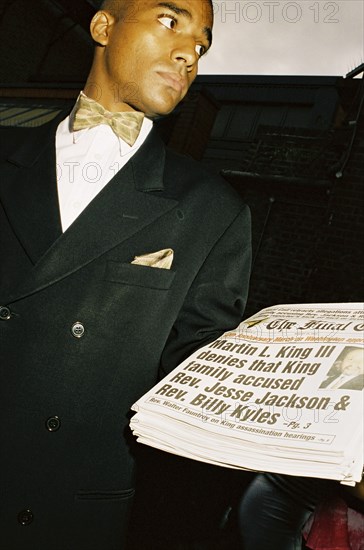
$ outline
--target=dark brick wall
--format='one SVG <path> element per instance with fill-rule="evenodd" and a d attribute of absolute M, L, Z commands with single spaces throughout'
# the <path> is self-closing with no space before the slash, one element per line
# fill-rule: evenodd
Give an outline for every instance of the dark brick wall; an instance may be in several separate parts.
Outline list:
<path fill-rule="evenodd" d="M 310 297 L 312 277 L 320 261 L 317 248 L 318 237 L 327 224 L 328 208 L 330 197 L 328 189 L 324 187 L 313 187 L 309 190 L 285 185 L 272 185 L 262 182 L 251 182 L 247 180 L 245 184 L 240 181 L 236 186 L 252 210 L 252 223 L 254 260 L 250 288 L 249 300 L 246 315 L 251 314 L 262 308 L 273 304 L 310 302 L 315 301 Z"/>
<path fill-rule="evenodd" d="M 278 151 L 277 162 L 269 171 L 269 160 L 260 167 L 265 179 L 250 179 L 244 176 L 232 182 L 252 209 L 255 259 L 253 269 L 247 314 L 253 313 L 263 307 L 277 303 L 299 303 L 364 301 L 363 288 L 364 269 L 363 260 L 364 215 L 363 204 L 364 180 L 364 117 L 362 111 L 354 134 L 354 126 L 350 133 L 354 139 L 350 153 L 351 140 L 348 140 L 348 132 L 337 131 L 327 137 L 326 143 L 320 143 L 323 153 L 322 158 L 311 159 L 311 164 L 301 163 L 307 156 L 300 157 L 298 164 L 288 153 L 287 162 L 292 164 L 286 169 Z M 275 182 L 269 172 L 280 173 L 289 179 L 284 184 Z M 295 182 L 294 170 L 299 175 L 306 175 L 306 182 Z M 335 177 L 348 156 L 342 177 Z M 286 145 L 288 152 L 291 145 L 291 138 L 287 137 Z M 300 162 L 305 170 L 299 170 Z M 307 177 L 307 170 L 312 175 Z"/>

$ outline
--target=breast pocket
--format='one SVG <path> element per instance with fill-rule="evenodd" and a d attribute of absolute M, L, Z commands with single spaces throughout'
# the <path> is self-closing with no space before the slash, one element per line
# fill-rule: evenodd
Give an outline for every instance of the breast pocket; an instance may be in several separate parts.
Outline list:
<path fill-rule="evenodd" d="M 161 290 L 167 290 L 170 288 L 175 276 L 175 271 L 164 269 L 132 264 L 109 261 L 106 267 L 105 279 L 108 281 L 121 284 L 135 286 L 151 288 Z"/>

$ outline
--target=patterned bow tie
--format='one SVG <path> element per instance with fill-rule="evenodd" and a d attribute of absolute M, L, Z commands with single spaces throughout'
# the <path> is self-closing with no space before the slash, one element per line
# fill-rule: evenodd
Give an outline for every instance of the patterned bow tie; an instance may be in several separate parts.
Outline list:
<path fill-rule="evenodd" d="M 75 106 L 72 124 L 72 130 L 76 131 L 88 128 L 92 128 L 102 124 L 106 124 L 110 126 L 116 135 L 123 139 L 128 145 L 133 146 L 140 132 L 144 117 L 144 113 L 133 111 L 126 111 L 113 113 L 107 110 L 97 102 L 81 93 Z"/>

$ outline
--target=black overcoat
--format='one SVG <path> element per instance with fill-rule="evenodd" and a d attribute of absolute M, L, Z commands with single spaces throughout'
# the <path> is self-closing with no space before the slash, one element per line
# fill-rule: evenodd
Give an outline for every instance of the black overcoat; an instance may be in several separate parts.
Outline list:
<path fill-rule="evenodd" d="M 238 324 L 245 306 L 250 266 L 250 222 L 248 209 L 224 181 L 205 172 L 198 163 L 167 151 L 154 129 L 136 154 L 62 235 L 57 198 L 55 148 L 55 124 L 35 129 L 7 129 L 1 131 L 0 210 L 0 547 L 5 550 L 111 550 L 123 548 L 122 540 L 127 510 L 133 494 L 133 441 L 128 428 L 130 405 L 156 382 L 159 370 L 169 371 L 197 347 Z M 133 257 L 166 248 L 173 248 L 174 260 L 171 270 L 131 265 Z"/>

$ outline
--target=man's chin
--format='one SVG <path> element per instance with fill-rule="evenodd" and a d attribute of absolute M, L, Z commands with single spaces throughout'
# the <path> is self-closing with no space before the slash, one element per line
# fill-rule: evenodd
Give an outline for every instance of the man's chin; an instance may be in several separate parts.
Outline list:
<path fill-rule="evenodd" d="M 152 111 L 154 112 L 145 112 L 145 116 L 153 120 L 156 120 L 167 117 L 169 115 L 174 111 L 176 106 L 173 107 L 165 110 L 163 109 L 158 110 L 158 112 Z"/>
<path fill-rule="evenodd" d="M 152 101 L 145 105 L 145 114 L 150 118 L 156 118 L 168 116 L 170 114 L 171 114 L 180 103 L 185 95 L 178 94 L 173 91 L 169 93 L 160 94 L 159 96 L 154 96 L 159 98 L 155 101 Z"/>

